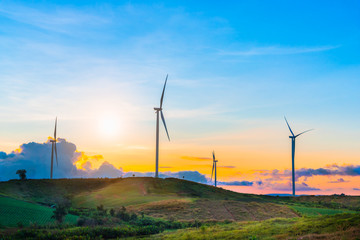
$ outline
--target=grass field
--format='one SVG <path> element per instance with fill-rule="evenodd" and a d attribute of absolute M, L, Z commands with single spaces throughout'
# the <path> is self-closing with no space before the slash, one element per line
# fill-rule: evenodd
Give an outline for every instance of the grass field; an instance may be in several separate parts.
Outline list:
<path fill-rule="evenodd" d="M 0 183 L 0 196 L 5 196 L 28 202 L 37 203 L 41 206 L 52 206 L 58 199 L 71 200 L 71 208 L 95 208 L 100 205 L 109 210 L 110 208 L 119 209 L 124 206 L 131 212 L 159 218 L 181 220 L 218 220 L 247 221 L 264 220 L 271 218 L 291 218 L 301 216 L 314 216 L 347 212 L 347 210 L 359 210 L 360 197 L 355 197 L 338 195 L 332 196 L 275 197 L 270 196 L 238 193 L 223 189 L 180 179 L 169 178 L 165 179 L 157 179 L 149 177 L 135 177 L 133 178 L 101 179 L 50 179 L 27 180 L 23 181 L 15 180 Z"/>
<path fill-rule="evenodd" d="M 119 237 L 140 236 L 152 239 L 311 239 L 360 239 L 360 216 L 359 211 L 360 197 L 356 197 L 340 195 L 326 196 L 279 197 L 238 193 L 219 188 L 180 179 L 158 179 L 146 177 L 120 179 L 50 179 L 0 182 L 0 235 L 32 239 L 60 239 L 72 237 L 75 233 L 74 239 L 101 239 L 99 235 L 106 234 L 111 240 Z M 55 221 L 51 219 L 54 209 L 48 207 L 60 200 L 67 201 L 71 206 L 69 211 L 75 215 L 67 215 L 65 219 L 65 225 L 58 225 L 44 226 Z M 21 231 L 17 231 L 20 225 L 25 226 Z M 44 227 L 34 227 L 32 222 Z M 128 215 L 123 215 L 126 210 Z"/>
<path fill-rule="evenodd" d="M 0 227 L 18 227 L 20 223 L 22 226 L 27 226 L 33 223 L 33 224 L 44 225 L 55 221 L 51 218 L 54 209 L 36 204 L 31 203 L 6 197 L 0 197 Z M 69 223 L 75 224 L 78 217 L 73 215 L 68 214 L 65 218 L 64 222 Z"/>
<path fill-rule="evenodd" d="M 146 181 L 132 181 L 124 180 L 128 182 L 127 185 L 122 181 L 115 183 L 95 191 L 89 192 L 84 192 L 77 195 L 73 197 L 73 205 L 76 207 L 87 207 L 94 208 L 101 204 L 108 208 L 142 204 L 147 203 L 167 200 L 174 199 L 179 199 L 183 198 L 175 193 L 162 188 L 159 190 L 153 187 L 153 183 Z"/>
<path fill-rule="evenodd" d="M 277 217 L 291 218 L 299 215 L 287 206 L 264 202 L 246 202 L 231 200 L 194 199 L 191 200 L 181 199 L 179 200 L 168 200 L 133 206 L 128 207 L 129 211 L 133 211 L 137 213 L 142 212 L 149 216 L 166 219 L 183 220 L 191 220 L 195 219 L 202 220 L 229 220 L 233 221 L 256 220 L 262 220 Z"/>
<path fill-rule="evenodd" d="M 199 228 L 186 229 L 167 232 L 149 237 L 148 239 L 219 239 L 325 239 L 329 240 L 334 239 L 360 239 L 360 215 L 356 214 L 338 214 L 338 215 L 298 218 L 290 218 L 286 219 L 282 218 L 277 218 L 263 221 L 245 222 L 238 222 L 229 224 L 217 225 L 208 227 L 202 226 Z"/>
<path fill-rule="evenodd" d="M 290 207 L 299 213 L 303 216 L 314 216 L 327 215 L 331 215 L 345 213 L 357 213 L 354 211 L 343 209 L 338 209 L 320 208 L 316 208 L 300 206 L 292 206 Z"/>

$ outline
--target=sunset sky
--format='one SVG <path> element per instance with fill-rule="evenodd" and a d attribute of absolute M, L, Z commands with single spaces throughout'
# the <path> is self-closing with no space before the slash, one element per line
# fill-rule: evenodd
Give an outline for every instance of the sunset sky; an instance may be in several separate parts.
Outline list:
<path fill-rule="evenodd" d="M 58 137 L 76 145 L 77 152 L 83 152 L 72 162 L 80 169 L 82 163 L 89 162 L 89 169 L 98 169 L 105 161 L 124 172 L 154 173 L 155 163 L 155 113 L 153 108 L 158 107 L 166 73 L 169 77 L 163 107 L 171 142 L 167 140 L 164 128 L 160 125 L 160 172 L 197 171 L 207 177 L 211 174 L 211 153 L 214 149 L 219 162 L 218 179 L 224 183 L 249 181 L 249 186 L 230 184 L 223 187 L 242 192 L 263 193 L 290 193 L 291 144 L 284 114 L 296 133 L 312 128 L 316 130 L 298 137 L 296 148 L 296 168 L 299 172 L 299 194 L 322 194 L 345 193 L 360 196 L 360 1 L 232 1 L 142 1 L 4 1 L 0 1 L 0 152 L 0 173 L 6 171 L 26 147 L 19 147 L 29 142 L 46 143 L 53 132 L 55 117 L 58 116 Z M 50 153 L 45 157 L 40 161 L 50 161 Z M 22 161 L 27 161 L 27 154 L 23 152 Z M 64 156 L 59 152 L 59 166 Z"/>

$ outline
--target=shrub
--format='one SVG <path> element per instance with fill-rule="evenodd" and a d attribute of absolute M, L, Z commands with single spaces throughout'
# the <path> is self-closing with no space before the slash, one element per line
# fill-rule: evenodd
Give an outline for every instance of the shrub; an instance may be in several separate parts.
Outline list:
<path fill-rule="evenodd" d="M 112 207 L 109 212 L 111 216 L 114 216 L 115 215 L 115 211 Z"/>

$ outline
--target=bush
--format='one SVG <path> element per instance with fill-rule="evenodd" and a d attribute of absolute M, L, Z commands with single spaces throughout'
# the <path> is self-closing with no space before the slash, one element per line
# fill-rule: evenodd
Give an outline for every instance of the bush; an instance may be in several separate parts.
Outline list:
<path fill-rule="evenodd" d="M 111 216 L 114 216 L 115 214 L 115 210 L 113 208 L 109 210 L 111 211 L 109 212 Z"/>

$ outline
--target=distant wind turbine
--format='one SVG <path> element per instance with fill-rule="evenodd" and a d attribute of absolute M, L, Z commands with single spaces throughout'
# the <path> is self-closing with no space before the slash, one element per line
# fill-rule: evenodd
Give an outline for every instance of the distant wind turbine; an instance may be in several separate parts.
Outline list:
<path fill-rule="evenodd" d="M 211 181 L 212 181 L 213 173 L 214 175 L 214 171 L 215 169 L 215 173 L 214 177 L 215 183 L 214 181 L 215 185 L 216 188 L 217 184 L 217 168 L 216 164 L 217 165 L 216 163 L 219 161 L 215 159 L 215 155 L 214 150 L 212 154 L 213 156 L 213 164 L 211 177 Z"/>
<path fill-rule="evenodd" d="M 51 166 L 50 175 L 50 179 L 53 179 L 53 164 L 54 152 L 55 150 L 56 163 L 58 167 L 57 151 L 56 144 L 57 140 L 56 136 L 57 126 L 57 116 L 55 122 L 54 138 L 49 140 L 52 144 L 51 159 Z"/>
<path fill-rule="evenodd" d="M 284 117 L 286 122 L 289 129 L 291 133 L 291 136 L 288 137 L 291 138 L 292 144 L 292 184 L 293 196 L 295 196 L 295 163 L 294 164 L 295 158 L 295 142 L 296 138 L 302 134 L 311 131 L 315 129 L 310 129 L 303 132 L 299 134 L 295 135 L 294 134 L 285 116 Z"/>
<path fill-rule="evenodd" d="M 168 77 L 168 75 L 166 75 L 166 77 L 162 93 L 160 101 L 160 107 L 158 108 L 154 108 L 154 111 L 155 109 L 157 115 L 156 126 L 156 165 L 155 174 L 155 178 L 158 178 L 159 160 L 159 112 L 161 115 L 162 121 L 164 125 L 167 135 L 169 142 L 170 140 L 170 139 L 166 125 L 164 116 L 162 111 L 162 107 L 164 95 L 166 85 Z"/>

